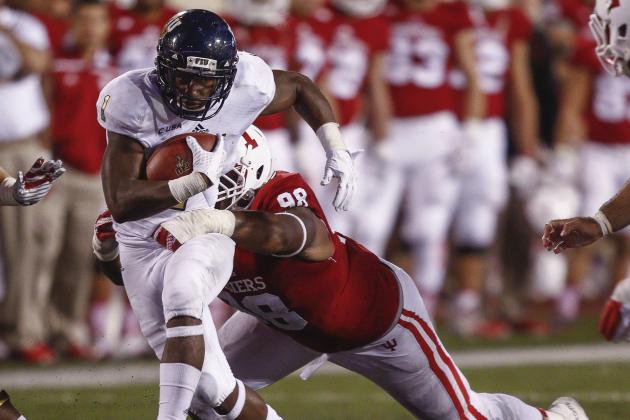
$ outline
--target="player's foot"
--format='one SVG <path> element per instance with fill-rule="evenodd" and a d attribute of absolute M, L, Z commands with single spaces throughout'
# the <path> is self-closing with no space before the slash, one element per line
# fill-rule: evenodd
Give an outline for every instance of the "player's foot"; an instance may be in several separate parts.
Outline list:
<path fill-rule="evenodd" d="M 573 397 L 560 397 L 554 401 L 546 411 L 547 416 L 546 420 L 589 420 L 584 410 L 578 402 Z"/>
<path fill-rule="evenodd" d="M 28 363 L 43 365 L 49 365 L 55 362 L 56 358 L 55 354 L 49 346 L 45 344 L 38 344 L 24 348 L 19 351 L 19 358 Z"/>
<path fill-rule="evenodd" d="M 19 418 L 21 414 L 19 412 L 12 404 L 10 400 L 10 396 L 8 394 L 5 390 L 0 390 L 0 420 L 14 420 Z"/>

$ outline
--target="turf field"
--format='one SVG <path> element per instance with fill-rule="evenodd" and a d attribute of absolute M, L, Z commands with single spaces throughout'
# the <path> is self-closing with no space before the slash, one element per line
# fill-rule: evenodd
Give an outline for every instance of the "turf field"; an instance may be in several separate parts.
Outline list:
<path fill-rule="evenodd" d="M 512 393 L 538 406 L 547 406 L 550 401 L 560 395 L 570 394 L 580 399 L 592 420 L 613 420 L 630 419 L 630 363 L 600 363 L 596 364 L 552 367 L 546 366 L 528 366 L 504 368 L 463 369 L 475 389 L 488 392 L 498 391 Z M 294 376 L 286 379 L 264 391 L 264 395 L 286 419 L 345 419 L 407 419 L 412 418 L 388 396 L 378 388 L 362 378 L 352 375 L 317 374 L 306 382 Z M 47 390 L 43 389 L 17 390 L 11 392 L 13 400 L 19 405 L 30 420 L 100 419 L 104 420 L 121 419 L 154 419 L 157 396 L 157 386 L 136 386 L 129 387 L 69 389 Z"/>

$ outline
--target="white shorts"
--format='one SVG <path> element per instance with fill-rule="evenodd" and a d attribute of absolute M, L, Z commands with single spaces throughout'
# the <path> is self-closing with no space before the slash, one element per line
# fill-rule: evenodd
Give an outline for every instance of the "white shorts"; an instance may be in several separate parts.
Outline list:
<path fill-rule="evenodd" d="M 120 244 L 120 255 L 124 284 L 130 302 L 144 335 L 153 349 L 159 357 L 165 341 L 166 322 L 176 316 L 189 316 L 202 319 L 204 310 L 223 288 L 229 279 L 232 272 L 234 249 L 234 242 L 226 236 L 218 234 L 207 234 L 189 241 L 174 253 L 163 248 L 157 242 L 147 241 L 145 247 L 131 247 Z"/>
<path fill-rule="evenodd" d="M 507 200 L 508 191 L 506 154 L 507 142 L 505 124 L 500 118 L 491 118 L 481 122 L 484 137 L 484 141 L 472 147 L 463 146 L 464 152 L 471 155 L 466 157 L 471 165 L 465 172 L 461 173 L 459 179 L 457 204 L 453 228 L 453 232 L 455 244 L 459 246 L 482 247 L 489 247 L 494 240 L 498 215 Z"/>

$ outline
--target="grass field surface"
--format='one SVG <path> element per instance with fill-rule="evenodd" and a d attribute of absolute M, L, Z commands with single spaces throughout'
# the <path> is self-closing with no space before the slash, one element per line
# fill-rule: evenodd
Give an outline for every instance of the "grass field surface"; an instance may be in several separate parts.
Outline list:
<path fill-rule="evenodd" d="M 512 393 L 537 406 L 546 407 L 555 398 L 562 395 L 573 395 L 580 400 L 592 420 L 630 420 L 630 375 L 624 374 L 630 371 L 630 363 L 597 363 L 553 367 L 547 366 L 528 366 L 504 368 L 464 369 L 465 374 L 476 391 Z M 386 394 L 368 381 L 355 375 L 317 374 L 306 382 L 293 375 L 263 391 L 265 397 L 285 419 L 339 420 L 380 419 L 411 419 L 410 415 Z M 18 390 L 11 392 L 12 398 L 30 420 L 44 419 L 49 420 L 83 419 L 100 420 L 129 419 L 153 419 L 155 415 L 158 388 L 155 384 L 146 386 L 47 390 L 43 389 Z"/>

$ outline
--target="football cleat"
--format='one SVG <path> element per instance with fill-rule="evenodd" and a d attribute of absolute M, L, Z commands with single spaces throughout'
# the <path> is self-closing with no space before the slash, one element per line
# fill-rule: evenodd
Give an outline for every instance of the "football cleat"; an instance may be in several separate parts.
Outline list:
<path fill-rule="evenodd" d="M 589 420 L 584 410 L 577 401 L 577 400 L 571 397 L 560 397 L 555 400 L 546 411 L 547 415 L 547 420 Z"/>

